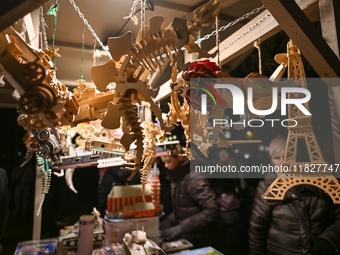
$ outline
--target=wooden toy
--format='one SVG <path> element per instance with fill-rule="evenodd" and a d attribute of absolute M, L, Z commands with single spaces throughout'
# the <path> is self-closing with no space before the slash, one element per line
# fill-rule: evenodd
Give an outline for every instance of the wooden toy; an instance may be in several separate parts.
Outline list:
<path fill-rule="evenodd" d="M 328 193 L 335 204 L 340 204 L 340 185 L 338 181 L 329 170 L 329 165 L 325 161 L 317 141 L 314 133 L 310 115 L 304 115 L 296 106 L 289 105 L 288 112 L 288 118 L 297 121 L 298 125 L 289 127 L 284 161 L 282 166 L 292 170 L 285 172 L 281 172 L 274 182 L 270 186 L 267 191 L 263 194 L 262 199 L 283 200 L 286 192 L 293 186 L 304 184 L 312 185 L 318 187 Z M 301 87 L 307 89 L 306 77 L 300 51 L 290 39 L 287 45 L 287 54 L 280 54 L 276 55 L 275 60 L 281 65 L 279 72 L 282 76 L 283 72 L 281 69 L 288 67 L 288 78 L 292 80 Z M 305 142 L 310 161 L 306 162 L 296 162 L 297 156 L 297 147 L 299 139 Z M 308 103 L 304 103 L 304 106 L 309 109 Z M 289 97 L 295 96 L 290 94 Z M 312 169 L 317 168 L 314 172 Z"/>
<path fill-rule="evenodd" d="M 168 114 L 165 116 L 167 117 L 166 122 L 169 124 L 173 124 L 177 125 L 177 124 L 179 120 L 182 124 L 186 137 L 186 155 L 189 159 L 191 158 L 190 149 L 190 107 L 186 100 L 181 107 L 178 97 L 177 92 L 172 89 L 171 90 L 170 95 L 171 101 L 172 102 L 168 104 L 170 110 Z M 173 83 L 175 83 L 176 82 L 178 73 L 177 68 L 177 62 L 176 64 L 172 69 L 172 73 L 171 78 Z"/>
<path fill-rule="evenodd" d="M 72 125 L 75 125 L 79 123 L 90 121 L 90 120 L 103 119 L 106 113 L 108 103 L 114 99 L 115 93 L 113 90 L 111 90 L 104 92 L 97 92 L 96 87 L 93 83 L 89 85 L 85 83 L 85 80 L 80 79 L 78 88 L 74 88 L 74 92 L 73 94 L 79 103 L 79 113 L 76 115 Z"/>
<path fill-rule="evenodd" d="M 144 137 L 143 141 L 144 147 L 142 159 L 143 164 L 144 164 L 142 169 L 141 170 L 142 195 L 143 200 L 145 203 L 145 195 L 144 193 L 148 175 L 153 163 L 156 158 L 155 145 L 156 147 L 156 136 L 160 134 L 160 129 L 158 125 L 149 121 L 144 121 L 142 124 L 143 131 Z"/>
<path fill-rule="evenodd" d="M 144 196 L 145 194 L 145 202 L 143 202 L 142 185 L 116 186 L 115 187 L 113 183 L 113 187 L 108 197 L 107 214 L 108 218 L 126 218 L 133 218 L 150 217 L 158 215 L 160 212 L 159 200 L 159 196 L 153 197 L 153 190 L 152 185 L 157 185 L 157 183 L 153 183 L 145 185 Z M 157 188 L 155 189 L 159 188 L 159 182 Z"/>
<path fill-rule="evenodd" d="M 165 125 L 161 117 L 161 112 L 151 98 L 156 96 L 158 92 L 150 89 L 146 82 L 147 77 L 151 71 L 162 70 L 164 62 L 162 56 L 163 54 L 170 59 L 173 65 L 176 61 L 181 69 L 185 69 L 186 65 L 183 62 L 182 51 L 179 50 L 183 47 L 187 48 L 189 53 L 198 52 L 200 57 L 208 57 L 212 56 L 198 47 L 194 42 L 193 34 L 197 32 L 202 26 L 206 26 L 210 24 L 218 14 L 222 7 L 222 1 L 210 0 L 207 4 L 203 5 L 195 10 L 193 19 L 189 21 L 181 18 L 174 18 L 173 22 L 165 29 L 163 28 L 164 18 L 159 16 L 152 17 L 149 22 L 149 27 L 144 26 L 137 36 L 136 44 L 132 44 L 132 35 L 131 31 L 120 37 L 114 38 L 109 38 L 108 43 L 112 59 L 103 66 L 93 66 L 91 72 L 93 80 L 99 90 L 104 91 L 109 83 L 113 82 L 116 83 L 116 92 L 115 99 L 109 105 L 107 114 L 102 123 L 105 128 L 113 129 L 118 128 L 120 116 L 122 116 L 123 120 L 122 128 L 124 133 L 121 142 L 128 152 L 131 143 L 135 142 L 136 146 L 136 154 L 127 153 L 124 157 L 126 161 L 133 161 L 127 165 L 134 167 L 126 167 L 125 169 L 134 171 L 129 178 L 130 180 L 140 168 L 143 151 L 142 144 L 142 130 L 137 118 L 134 103 L 144 101 L 149 102 L 152 110 L 160 122 L 162 129 L 167 133 L 174 127 Z"/>
<path fill-rule="evenodd" d="M 142 230 L 138 230 L 138 224 L 137 226 L 137 230 L 133 230 L 131 234 L 127 233 L 124 236 L 123 240 L 124 248 L 127 254 L 130 255 L 143 255 L 162 254 L 166 254 L 156 243 L 146 237 L 146 233 L 142 227 Z"/>
<path fill-rule="evenodd" d="M 173 67 L 171 90 L 171 104 L 169 104 L 170 111 L 167 118 L 167 122 L 177 123 L 177 119 L 181 120 L 184 126 L 187 137 L 187 150 L 188 150 L 190 139 L 190 115 L 196 120 L 191 122 L 195 124 L 191 131 L 194 138 L 193 142 L 196 144 L 203 154 L 207 156 L 207 149 L 213 144 L 218 144 L 219 147 L 229 147 L 229 144 L 242 143 L 260 143 L 260 140 L 228 141 L 222 131 L 225 127 L 220 124 L 216 124 L 214 128 L 210 128 L 206 127 L 207 121 L 207 115 L 203 117 L 200 111 L 201 99 L 198 95 L 200 89 L 196 83 L 191 87 L 190 78 L 233 78 L 227 74 L 220 71 L 221 70 L 215 63 L 207 60 L 201 61 L 193 61 L 190 65 L 182 74 L 178 79 L 177 72 Z M 261 89 L 257 89 L 252 83 L 251 78 L 265 78 L 265 76 L 251 73 L 246 78 L 239 80 L 234 79 L 235 85 L 244 91 L 249 86 L 253 86 L 254 94 L 258 95 L 254 102 L 254 107 L 260 110 L 269 108 L 268 104 L 271 103 L 271 87 L 275 84 L 271 82 L 262 84 Z M 225 89 L 212 89 L 214 95 L 218 97 L 219 103 L 214 106 L 209 110 L 213 119 L 224 119 L 224 110 L 228 108 L 232 108 L 233 97 Z M 250 118 L 258 117 L 252 114 L 247 113 L 241 116 L 241 122 Z M 185 99 L 182 107 L 180 108 L 177 97 L 179 93 Z M 275 85 L 281 86 L 283 83 L 276 83 Z M 211 135 L 208 130 L 213 130 Z M 211 89 L 209 86 L 204 89 Z"/>
<path fill-rule="evenodd" d="M 97 120 L 92 122 L 91 121 L 92 131 L 86 135 L 85 150 L 89 150 L 93 151 L 97 154 L 108 156 L 115 154 L 121 155 L 125 155 L 125 149 L 120 142 L 120 140 L 123 134 L 121 129 L 117 129 L 113 130 L 107 129 L 101 126 L 101 120 Z"/>
<path fill-rule="evenodd" d="M 73 95 L 69 92 L 67 88 L 56 79 L 55 74 L 55 69 L 50 56 L 51 52 L 37 49 L 27 45 L 16 31 L 11 26 L 0 33 L 0 67 L 3 73 L 16 90 L 19 97 L 19 108 L 22 113 L 21 122 L 25 129 L 43 129 L 49 127 L 54 135 L 58 138 L 58 134 L 55 128 L 60 126 L 64 123 L 72 122 L 75 115 L 78 114 L 79 104 Z"/>

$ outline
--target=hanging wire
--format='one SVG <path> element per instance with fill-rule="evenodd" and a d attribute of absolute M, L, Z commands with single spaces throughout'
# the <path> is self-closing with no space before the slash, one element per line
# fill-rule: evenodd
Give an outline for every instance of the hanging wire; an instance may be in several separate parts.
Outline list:
<path fill-rule="evenodd" d="M 83 80 L 83 71 L 84 55 L 84 39 L 86 27 L 84 23 L 84 30 L 82 36 L 82 50 L 81 65 L 81 72 L 80 79 Z"/>
<path fill-rule="evenodd" d="M 219 21 L 218 16 L 216 16 L 215 21 L 216 37 L 217 54 L 217 63 L 219 67 L 221 67 L 220 56 L 220 44 L 219 29 Z"/>
<path fill-rule="evenodd" d="M 95 32 L 92 27 L 88 22 L 88 21 L 84 16 L 82 12 L 80 11 L 79 7 L 75 4 L 74 0 L 69 0 L 69 1 L 74 8 L 76 12 L 77 12 L 79 16 L 83 21 L 84 23 L 87 27 L 96 40 L 102 48 L 103 50 L 107 52 L 110 58 L 111 60 L 112 58 L 108 50 L 108 46 L 104 46 L 104 45 Z"/>
<path fill-rule="evenodd" d="M 43 8 L 41 5 L 40 10 L 40 25 L 42 33 L 42 38 L 44 42 L 44 43 L 45 44 L 41 43 L 41 46 L 44 50 L 44 47 L 47 51 L 49 49 L 47 37 L 46 31 L 46 27 L 48 27 L 45 21 L 44 16 Z"/>
<path fill-rule="evenodd" d="M 54 68 L 56 67 L 56 63 L 55 50 L 55 36 L 57 20 L 58 10 L 59 12 L 59 6 L 57 2 L 55 5 L 54 5 L 48 10 L 47 15 L 53 15 L 54 17 L 54 26 L 52 40 L 53 51 L 52 60 L 54 64 Z"/>
<path fill-rule="evenodd" d="M 267 13 L 267 14 L 253 25 L 250 27 L 240 35 L 237 37 L 227 45 L 223 48 L 221 49 L 220 53 L 221 53 L 227 49 L 235 43 L 240 39 L 251 31 L 255 29 L 256 27 L 260 26 L 261 23 L 269 17 L 272 15 L 269 13 Z"/>
<path fill-rule="evenodd" d="M 142 36 L 142 40 L 144 40 L 145 36 L 144 32 L 145 20 L 145 0 L 141 0 L 141 10 L 142 8 L 141 17 L 141 28 Z"/>
<path fill-rule="evenodd" d="M 243 20 L 248 18 L 248 17 L 257 13 L 262 9 L 266 9 L 264 5 L 261 5 L 263 6 L 254 9 L 250 12 L 245 14 L 239 18 L 231 22 L 226 25 L 221 27 L 218 31 L 220 32 L 225 30 L 230 27 L 231 27 L 236 24 Z M 201 38 L 195 41 L 196 45 L 197 44 L 203 41 L 207 40 L 212 36 L 216 34 L 216 30 L 215 30 Z"/>

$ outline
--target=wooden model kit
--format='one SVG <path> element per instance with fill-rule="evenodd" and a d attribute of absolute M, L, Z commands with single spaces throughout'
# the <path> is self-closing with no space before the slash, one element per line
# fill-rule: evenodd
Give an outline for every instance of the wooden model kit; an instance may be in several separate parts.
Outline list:
<path fill-rule="evenodd" d="M 123 239 L 124 247 L 125 250 L 128 255 L 143 255 L 162 254 L 166 254 L 156 243 L 146 237 L 146 233 L 144 229 L 140 230 L 138 230 L 138 224 L 137 226 L 137 230 L 133 230 L 131 234 L 127 233 L 125 234 Z"/>
<path fill-rule="evenodd" d="M 113 186 L 107 200 L 107 217 L 110 219 L 122 219 L 147 217 L 151 217 L 159 215 L 161 213 L 159 197 L 159 179 L 158 182 L 152 182 L 146 185 L 142 194 L 142 185 L 117 186 Z"/>
<path fill-rule="evenodd" d="M 141 170 L 142 195 L 143 200 L 145 203 L 145 196 L 144 192 L 146 183 L 147 183 L 147 179 L 148 175 L 153 163 L 156 158 L 155 145 L 156 147 L 156 136 L 160 134 L 160 129 L 158 125 L 150 121 L 145 121 L 141 124 L 144 130 L 144 138 L 143 142 L 144 146 L 143 155 L 142 157 L 143 167 Z"/>
<path fill-rule="evenodd" d="M 340 185 L 338 181 L 328 169 L 329 165 L 325 161 L 314 133 L 310 115 L 304 115 L 296 106 L 289 105 L 288 112 L 288 119 L 292 119 L 299 123 L 295 126 L 289 128 L 284 160 L 282 166 L 292 170 L 288 172 L 281 172 L 274 182 L 270 186 L 267 191 L 263 194 L 262 198 L 266 199 L 283 200 L 286 192 L 292 187 L 298 185 L 306 184 L 315 186 L 325 191 L 332 199 L 335 204 L 340 204 Z M 303 88 L 307 88 L 306 78 L 301 56 L 300 51 L 295 45 L 292 40 L 287 43 L 287 54 L 280 54 L 276 55 L 275 60 L 285 68 L 288 67 L 288 78 L 291 79 Z M 305 142 L 310 161 L 306 162 L 297 162 L 297 148 L 299 139 Z M 313 173 L 308 170 L 321 165 L 322 169 Z M 304 106 L 309 109 L 308 103 L 304 103 Z M 303 169 L 307 166 L 308 172 Z M 291 94 L 288 96 L 292 97 L 295 96 Z M 282 76 L 284 70 L 280 72 Z"/>
<path fill-rule="evenodd" d="M 135 46 L 132 42 L 132 33 L 129 32 L 120 37 L 114 38 L 109 38 L 108 44 L 112 58 L 109 62 L 102 66 L 97 66 L 93 67 L 91 72 L 93 80 L 99 90 L 104 91 L 109 83 L 116 82 L 115 96 L 114 100 L 109 105 L 107 114 L 102 123 L 103 127 L 110 129 L 114 129 L 119 127 L 119 120 L 122 115 L 122 127 L 124 134 L 121 140 L 122 144 L 128 153 L 131 143 L 135 142 L 136 146 L 136 154 L 127 153 L 124 158 L 128 163 L 125 169 L 134 171 L 128 179 L 132 179 L 136 172 L 140 170 L 143 151 L 143 144 L 142 129 L 135 112 L 135 104 L 145 100 L 151 105 L 151 109 L 160 122 L 162 128 L 167 134 L 174 126 L 166 126 L 161 117 L 161 111 L 151 98 L 157 95 L 158 91 L 153 91 L 147 84 L 146 80 L 151 71 L 156 71 L 157 67 L 161 73 L 163 63 L 162 54 L 165 54 L 170 60 L 172 64 L 177 63 L 181 69 L 186 67 L 183 62 L 180 49 L 184 47 L 188 49 L 189 53 L 198 52 L 200 57 L 210 57 L 210 55 L 199 48 L 194 42 L 194 38 L 192 34 L 196 33 L 202 26 L 206 26 L 210 24 L 218 14 L 222 7 L 221 1 L 210 0 L 208 3 L 195 10 L 193 20 L 189 21 L 179 18 L 174 18 L 174 20 L 166 29 L 162 28 L 164 22 L 164 18 L 159 16 L 152 17 L 149 22 L 149 27 L 145 26 L 138 34 Z M 174 57 L 172 51 L 174 51 Z"/>
<path fill-rule="evenodd" d="M 171 89 L 171 104 L 169 104 L 170 111 L 167 116 L 167 123 L 177 124 L 177 120 L 181 120 L 185 127 L 185 131 L 187 136 L 187 151 L 190 140 L 195 143 L 203 154 L 207 156 L 207 151 L 210 146 L 215 143 L 220 147 L 227 147 L 231 144 L 242 143 L 259 143 L 262 141 L 256 140 L 246 140 L 228 141 L 223 132 L 224 127 L 220 124 L 216 124 L 214 128 L 206 127 L 207 121 L 207 116 L 203 116 L 200 112 L 201 99 L 200 96 L 202 90 L 210 95 L 215 104 L 211 103 L 209 110 L 213 119 L 223 119 L 224 115 L 224 110 L 233 106 L 233 99 L 227 89 L 215 89 L 203 82 L 198 84 L 194 81 L 191 85 L 190 79 L 195 78 L 233 78 L 227 74 L 220 71 L 222 70 L 214 63 L 208 60 L 192 62 L 186 70 L 182 73 L 181 77 L 177 78 L 177 71 L 173 69 Z M 256 83 L 256 78 L 265 78 L 267 77 L 253 72 L 243 79 L 239 80 L 234 79 L 235 85 L 242 90 L 245 95 L 247 94 L 247 88 L 252 86 L 254 95 L 253 104 L 255 109 L 262 110 L 270 108 L 272 101 L 272 88 L 274 85 L 279 88 L 283 86 L 297 86 L 289 81 L 280 83 L 268 81 L 260 81 L 261 85 Z M 249 111 L 241 116 L 240 122 L 258 117 Z M 194 139 L 190 138 L 189 130 L 190 128 L 190 115 L 194 118 L 191 123 L 194 123 L 191 131 Z M 177 97 L 179 94 L 186 100 L 181 108 Z M 235 125 L 235 129 L 242 129 L 246 126 Z M 214 131 L 210 134 L 208 130 Z"/>

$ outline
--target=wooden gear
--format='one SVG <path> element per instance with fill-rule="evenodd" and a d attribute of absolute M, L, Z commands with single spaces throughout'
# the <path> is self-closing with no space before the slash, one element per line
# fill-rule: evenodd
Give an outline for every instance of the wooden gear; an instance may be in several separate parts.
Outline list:
<path fill-rule="evenodd" d="M 328 163 L 325 161 L 320 148 L 316 139 L 311 121 L 311 116 L 304 115 L 296 106 L 289 105 L 288 112 L 288 119 L 294 119 L 298 124 L 294 127 L 288 127 L 288 136 L 285 153 L 285 158 L 282 167 L 287 167 L 296 170 L 285 173 L 282 172 L 270 186 L 267 191 L 263 194 L 262 199 L 283 200 L 286 192 L 292 187 L 297 185 L 306 184 L 312 185 L 318 187 L 326 192 L 332 199 L 335 204 L 340 204 L 340 186 L 338 181 L 331 173 L 328 169 Z M 303 88 L 307 89 L 306 78 L 301 56 L 300 51 L 290 39 L 287 45 L 287 54 L 278 54 L 275 58 L 276 61 L 284 67 L 288 66 L 288 78 L 291 79 Z M 310 162 L 296 162 L 297 156 L 297 147 L 299 139 L 303 140 L 306 144 Z M 300 167 L 305 167 L 306 165 L 311 169 L 313 164 L 322 164 L 322 172 L 316 173 L 300 172 Z M 304 107 L 309 108 L 308 103 L 303 103 Z M 293 97 L 295 95 L 290 94 L 289 97 Z M 282 67 L 280 73 L 283 74 Z M 326 170 L 324 171 L 324 165 Z"/>

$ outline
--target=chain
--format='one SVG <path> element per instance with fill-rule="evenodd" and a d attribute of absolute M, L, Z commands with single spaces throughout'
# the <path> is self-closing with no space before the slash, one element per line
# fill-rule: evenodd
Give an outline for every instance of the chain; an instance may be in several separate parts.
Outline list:
<path fill-rule="evenodd" d="M 253 25 L 236 38 L 223 48 L 221 49 L 220 53 L 221 53 L 225 50 L 231 46 L 240 39 L 251 31 L 255 29 L 257 27 L 266 19 L 270 16 L 272 15 L 269 13 L 267 14 L 264 17 L 258 21 Z"/>
<path fill-rule="evenodd" d="M 84 16 L 82 12 L 80 11 L 79 7 L 75 4 L 74 0 L 69 0 L 71 4 L 74 8 L 76 12 L 77 12 L 79 16 L 83 21 L 84 23 L 92 34 L 96 40 L 100 45 L 104 51 L 108 52 L 108 46 L 104 46 L 104 45 L 95 32 L 92 28 L 88 21 Z"/>
<path fill-rule="evenodd" d="M 257 13 L 262 9 L 265 9 L 265 7 L 263 4 L 262 6 L 254 9 L 250 12 L 245 14 L 237 19 L 231 22 L 224 26 L 220 27 L 219 32 L 223 31 L 232 26 L 243 20 L 248 18 L 248 17 Z M 201 38 L 195 41 L 196 44 L 198 44 L 203 41 L 207 40 L 212 36 L 216 35 L 216 30 L 215 30 Z"/>
<path fill-rule="evenodd" d="M 48 27 L 46 23 L 44 17 L 43 8 L 41 5 L 40 10 L 40 24 L 42 32 L 42 36 L 44 41 L 44 47 L 47 51 L 49 49 L 47 37 L 46 31 L 46 27 Z M 43 48 L 43 45 L 42 46 Z"/>

